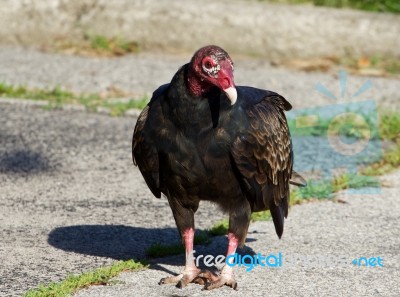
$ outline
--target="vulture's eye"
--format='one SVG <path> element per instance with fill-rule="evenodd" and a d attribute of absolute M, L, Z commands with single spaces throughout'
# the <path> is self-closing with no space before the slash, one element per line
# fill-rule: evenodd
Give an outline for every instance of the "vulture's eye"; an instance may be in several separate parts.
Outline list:
<path fill-rule="evenodd" d="M 212 68 L 212 65 L 210 61 L 206 61 L 204 65 L 205 65 L 205 68 L 210 69 Z"/>

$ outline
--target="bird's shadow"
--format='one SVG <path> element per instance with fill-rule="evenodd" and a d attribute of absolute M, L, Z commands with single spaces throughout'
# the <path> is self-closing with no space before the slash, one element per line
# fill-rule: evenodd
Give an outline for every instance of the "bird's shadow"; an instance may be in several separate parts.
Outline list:
<path fill-rule="evenodd" d="M 49 171 L 53 169 L 48 158 L 41 153 L 29 150 L 24 149 L 22 150 L 18 150 L 6 152 L 0 154 L 0 172 L 11 174 L 32 174 Z"/>
<path fill-rule="evenodd" d="M 51 246 L 65 251 L 94 256 L 111 258 L 117 260 L 126 260 L 130 259 L 139 260 L 145 260 L 149 262 L 151 268 L 165 271 L 173 275 L 175 273 L 159 265 L 161 264 L 176 266 L 180 266 L 184 265 L 184 254 L 153 259 L 146 256 L 146 250 L 153 245 L 159 243 L 165 245 L 175 244 L 180 242 L 180 238 L 176 228 L 152 228 L 136 227 L 121 225 L 77 225 L 55 228 L 48 234 L 48 242 Z M 228 242 L 225 236 L 212 237 L 211 243 L 207 245 L 195 245 L 196 255 L 211 255 L 216 256 L 225 254 Z M 246 254 L 255 253 L 247 247 L 241 251 L 245 250 Z M 252 239 L 247 240 L 252 242 Z"/>

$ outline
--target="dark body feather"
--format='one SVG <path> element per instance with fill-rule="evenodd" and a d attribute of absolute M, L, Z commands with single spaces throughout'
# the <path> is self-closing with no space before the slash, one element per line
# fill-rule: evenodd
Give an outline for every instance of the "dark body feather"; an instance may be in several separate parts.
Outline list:
<path fill-rule="evenodd" d="M 151 100 L 138 119 L 133 136 L 132 151 L 134 163 L 137 164 L 147 184 L 154 195 L 159 198 L 162 192 L 167 196 L 179 230 L 194 226 L 193 215 L 202 200 L 214 201 L 230 214 L 230 229 L 235 231 L 243 244 L 246 235 L 251 212 L 270 209 L 278 236 L 282 235 L 284 218 L 288 213 L 289 187 L 293 160 L 290 136 L 284 112 L 292 107 L 282 96 L 273 92 L 249 87 L 236 87 L 238 95 L 237 103 L 232 106 L 224 93 L 217 88 L 212 88 L 206 96 L 196 97 L 188 93 L 185 78 L 188 65 L 184 65 L 176 74 L 170 84 L 164 85 L 155 91 Z"/>

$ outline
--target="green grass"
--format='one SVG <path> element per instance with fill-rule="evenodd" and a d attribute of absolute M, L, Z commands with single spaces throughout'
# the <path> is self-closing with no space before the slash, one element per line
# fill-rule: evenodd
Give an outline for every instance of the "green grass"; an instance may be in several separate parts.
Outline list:
<path fill-rule="evenodd" d="M 86 110 L 94 111 L 99 107 L 107 107 L 110 111 L 111 115 L 117 116 L 121 115 L 128 110 L 134 108 L 139 109 L 143 109 L 150 100 L 146 97 L 138 99 L 130 99 L 129 101 L 121 102 L 109 100 L 112 98 L 104 98 L 98 94 L 77 94 L 63 90 L 59 86 L 49 90 L 33 89 L 29 89 L 23 86 L 12 86 L 4 83 L 0 83 L 0 97 L 18 98 L 36 100 L 45 100 L 49 102 L 47 109 L 59 108 L 66 104 L 77 104 L 85 106 Z"/>
<path fill-rule="evenodd" d="M 71 275 L 61 282 L 54 282 L 47 285 L 41 285 L 36 289 L 31 290 L 22 295 L 25 297 L 63 297 L 69 296 L 81 289 L 94 285 L 105 285 L 109 284 L 110 279 L 116 276 L 123 271 L 133 271 L 143 269 L 147 267 L 147 265 L 140 262 L 136 262 L 132 260 L 126 261 L 119 261 L 108 267 L 103 267 L 90 272 L 88 272 L 78 275 Z"/>
<path fill-rule="evenodd" d="M 361 74 L 364 72 L 371 73 L 371 72 L 367 70 L 373 70 L 372 73 L 375 73 L 375 75 L 398 75 L 400 72 L 400 62 L 397 57 L 389 56 L 374 55 L 370 56 L 355 56 L 351 55 L 347 56 L 332 58 L 331 57 L 331 61 L 338 65 L 344 66 L 344 67 Z"/>
<path fill-rule="evenodd" d="M 357 117 L 353 111 L 340 117 L 335 116 L 331 118 L 323 118 L 318 115 L 318 111 L 314 112 L 311 108 L 310 110 L 298 115 L 294 112 L 288 115 L 288 124 L 292 136 L 321 136 L 326 137 L 329 131 L 337 131 L 337 134 L 341 136 L 352 137 L 358 139 L 364 139 L 368 137 L 371 139 L 379 139 L 380 137 L 379 129 L 370 129 L 370 127 L 375 127 L 377 126 L 375 114 L 357 114 Z"/>
<path fill-rule="evenodd" d="M 126 102 L 113 102 L 107 101 L 102 104 L 102 106 L 109 108 L 111 112 L 111 115 L 115 116 L 119 116 L 124 114 L 127 110 L 132 109 L 137 109 L 141 110 L 148 104 L 149 100 L 147 97 L 144 97 L 140 99 L 132 99 Z"/>
<path fill-rule="evenodd" d="M 126 40 L 125 38 L 121 37 L 115 37 L 109 38 L 105 36 L 101 35 L 97 35 L 85 34 L 85 40 L 89 43 L 89 47 L 85 44 L 81 45 L 85 50 L 92 49 L 96 53 L 100 55 L 117 55 L 117 56 L 126 54 L 131 53 L 136 53 L 140 51 L 140 45 L 138 42 Z"/>
<path fill-rule="evenodd" d="M 337 192 L 341 190 L 350 189 L 358 189 L 368 187 L 379 187 L 380 185 L 379 181 L 375 178 L 370 176 L 366 176 L 358 174 L 344 174 L 335 178 L 332 183 L 332 190 L 333 192 Z"/>
<path fill-rule="evenodd" d="M 208 231 L 211 236 L 218 236 L 227 234 L 229 224 L 228 220 L 224 219 L 214 224 Z"/>
<path fill-rule="evenodd" d="M 362 169 L 362 173 L 369 176 L 377 176 L 389 173 L 395 169 L 400 168 L 400 112 L 389 111 L 385 111 L 380 113 L 380 131 L 381 139 L 391 141 L 393 144 L 393 146 L 384 152 L 381 160 Z"/>
<path fill-rule="evenodd" d="M 308 3 L 313 4 L 316 6 L 321 6 L 339 8 L 350 8 L 357 9 L 374 12 L 383 12 L 400 13 L 400 4 L 398 0 L 266 0 L 269 2 L 281 3 L 292 4 L 301 4 Z"/>
<path fill-rule="evenodd" d="M 400 139 L 400 112 L 389 111 L 385 111 L 380 113 L 380 134 L 382 139 L 394 141 L 399 141 Z"/>
<path fill-rule="evenodd" d="M 226 235 L 228 231 L 229 225 L 227 218 L 216 223 L 208 230 L 207 231 L 210 236 L 217 236 Z M 251 220 L 252 222 L 259 221 L 268 221 L 272 218 L 268 209 L 267 211 L 263 211 L 254 213 L 253 212 L 251 216 Z"/>
<path fill-rule="evenodd" d="M 362 173 L 368 176 L 378 176 L 386 174 L 400 167 L 400 143 L 397 143 L 396 147 L 384 153 L 381 160 L 379 162 L 369 165 L 362 169 Z"/>
<path fill-rule="evenodd" d="M 264 211 L 252 213 L 251 217 L 251 221 L 253 222 L 258 221 L 267 221 L 271 220 L 271 215 L 269 210 L 265 211 Z"/>
<path fill-rule="evenodd" d="M 365 119 L 365 123 L 360 123 L 352 119 L 343 119 L 332 124 L 332 119 L 328 119 L 317 117 L 318 125 L 313 125 L 309 127 L 297 127 L 306 125 L 309 114 L 303 114 L 296 117 L 288 117 L 288 123 L 292 136 L 315 136 L 326 137 L 329 128 L 337 129 L 339 135 L 356 138 L 356 139 L 368 137 L 367 131 L 371 131 L 370 139 L 379 139 L 392 142 L 393 147 L 383 153 L 381 160 L 367 166 L 361 170 L 362 174 L 370 176 L 385 174 L 395 169 L 400 167 L 400 112 L 384 110 L 378 110 L 379 123 L 375 122 L 376 116 L 365 114 L 361 116 Z M 321 184 L 317 183 L 309 185 L 309 189 L 304 191 L 311 191 L 319 197 L 325 195 L 328 191 L 326 184 L 324 182 Z M 369 127 L 374 127 L 378 125 L 378 129 L 369 129 Z"/>
<path fill-rule="evenodd" d="M 313 199 L 325 199 L 332 198 L 332 194 L 337 192 L 341 190 L 350 189 L 358 189 L 368 187 L 379 187 L 380 185 L 379 181 L 375 177 L 358 174 L 344 174 L 336 177 L 332 180 L 325 180 L 317 181 L 313 180 L 309 181 L 307 187 L 295 189 L 292 193 L 294 197 L 293 202 L 291 200 L 291 204 L 297 204 L 302 202 L 302 200 Z"/>
<path fill-rule="evenodd" d="M 341 8 L 346 7 L 375 12 L 385 12 L 400 13 L 400 4 L 398 0 L 313 0 L 313 3 L 317 6 L 323 6 Z"/>

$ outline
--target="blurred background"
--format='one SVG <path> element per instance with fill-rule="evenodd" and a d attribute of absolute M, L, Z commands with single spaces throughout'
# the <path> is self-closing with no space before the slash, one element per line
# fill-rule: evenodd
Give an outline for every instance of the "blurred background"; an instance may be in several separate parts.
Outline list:
<path fill-rule="evenodd" d="M 0 12 L 0 33 L 1 57 L 0 82 L 12 86 L 21 85 L 29 88 L 52 89 L 58 87 L 62 90 L 78 93 L 96 93 L 106 97 L 121 97 L 133 95 L 137 99 L 152 92 L 160 84 L 168 82 L 178 67 L 189 60 L 195 50 L 207 44 L 216 44 L 226 49 L 237 63 L 237 84 L 249 84 L 276 90 L 295 100 L 299 100 L 302 106 L 307 105 L 306 100 L 315 103 L 314 92 L 307 88 L 307 93 L 302 92 L 308 87 L 313 88 L 320 77 L 315 75 L 310 82 L 290 80 L 285 71 L 278 69 L 288 69 L 314 73 L 337 73 L 337 69 L 345 69 L 352 74 L 379 77 L 398 78 L 400 69 L 400 3 L 396 0 L 322 0 L 218 1 L 116 0 L 112 1 L 98 0 L 69 1 L 63 0 L 34 1 L 18 0 L 4 0 Z M 393 91 L 384 90 L 386 97 L 398 96 Z M 304 99 L 305 95 L 312 97 L 308 100 Z M 269 72 L 260 72 L 271 68 Z"/>

